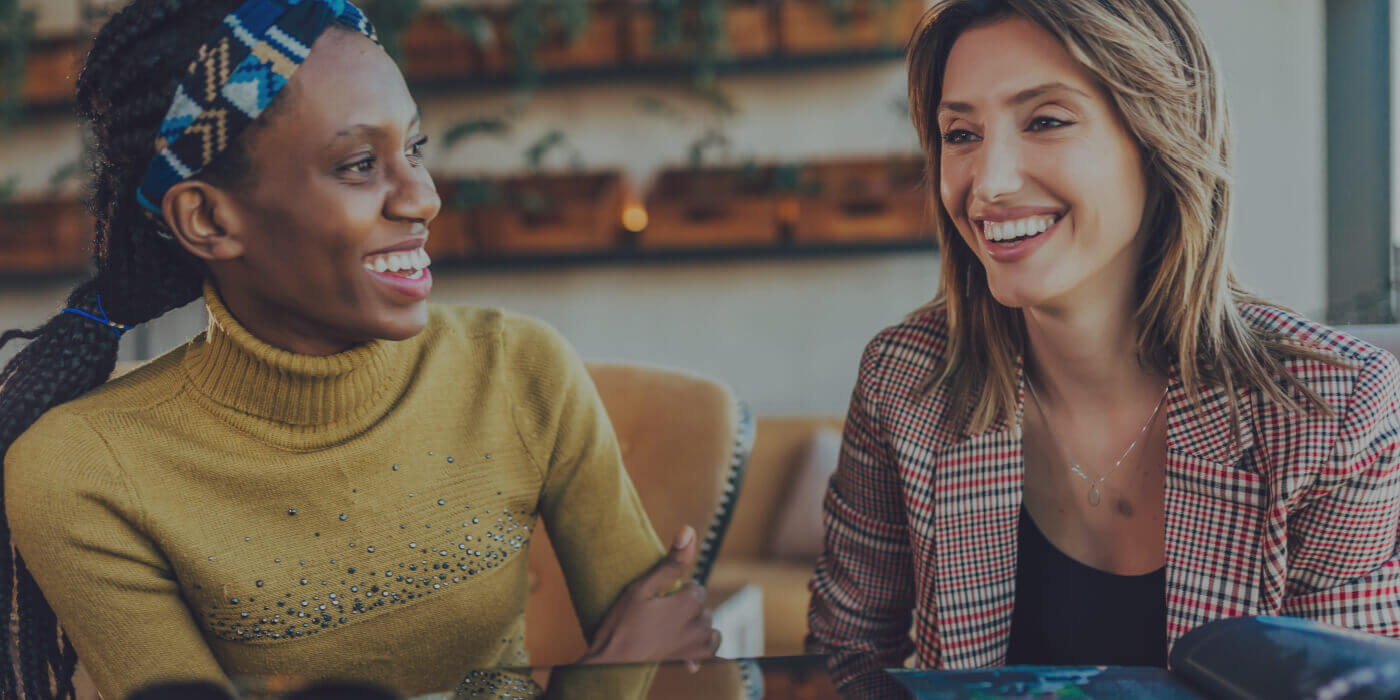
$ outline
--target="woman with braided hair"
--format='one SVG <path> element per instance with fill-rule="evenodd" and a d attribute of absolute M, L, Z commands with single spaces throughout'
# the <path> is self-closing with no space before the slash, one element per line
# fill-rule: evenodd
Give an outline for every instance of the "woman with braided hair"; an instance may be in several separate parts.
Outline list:
<path fill-rule="evenodd" d="M 441 203 L 424 168 L 418 108 L 366 19 L 346 0 L 134 0 L 100 29 L 79 79 L 78 106 L 95 133 L 96 275 L 73 291 L 65 309 L 37 330 L 2 336 L 30 341 L 0 373 L 0 453 L 4 459 L 4 534 L 15 546 L 0 548 L 0 617 L 15 616 L 19 636 L 0 649 L 0 696 L 72 696 L 71 676 L 79 656 L 106 698 L 120 698 L 150 684 L 278 673 L 380 683 L 410 693 L 451 687 L 468 668 L 526 665 L 523 613 L 527 583 L 525 555 L 537 516 L 548 522 L 594 662 L 703 658 L 718 644 L 693 583 L 683 595 L 660 595 L 694 560 L 694 532 L 682 531 L 668 552 L 654 533 L 621 466 L 616 439 L 582 363 L 560 336 L 539 322 L 495 309 L 427 306 L 431 275 L 422 245 Z M 208 331 L 134 372 L 108 383 L 122 332 L 202 297 L 210 312 Z"/>

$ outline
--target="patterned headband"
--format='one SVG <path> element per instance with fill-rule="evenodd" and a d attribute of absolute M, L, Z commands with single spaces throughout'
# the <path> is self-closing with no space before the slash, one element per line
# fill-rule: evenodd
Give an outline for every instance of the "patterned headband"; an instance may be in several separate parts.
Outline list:
<path fill-rule="evenodd" d="M 333 21 L 346 25 L 378 43 L 377 35 L 368 19 L 349 0 L 249 0 L 224 18 L 216 34 L 201 46 L 178 87 L 155 142 L 156 153 L 136 194 L 141 206 L 159 216 L 165 193 L 177 183 L 195 176 L 209 166 L 247 126 L 259 117 L 308 56 L 313 43 Z"/>

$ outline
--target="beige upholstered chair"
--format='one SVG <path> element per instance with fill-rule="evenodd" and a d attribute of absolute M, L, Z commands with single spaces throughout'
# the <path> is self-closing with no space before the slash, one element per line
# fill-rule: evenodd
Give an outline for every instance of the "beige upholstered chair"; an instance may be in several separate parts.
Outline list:
<path fill-rule="evenodd" d="M 623 461 L 658 535 L 666 542 L 686 523 L 694 527 L 701 542 L 693 579 L 704 584 L 727 527 L 753 440 L 753 425 L 747 411 L 724 384 L 678 371 L 636 366 L 592 364 L 588 367 L 619 440 Z M 587 650 L 566 586 L 544 528 L 538 528 L 532 541 L 529 557 L 532 586 L 526 609 L 526 641 L 533 665 L 570 664 Z"/>

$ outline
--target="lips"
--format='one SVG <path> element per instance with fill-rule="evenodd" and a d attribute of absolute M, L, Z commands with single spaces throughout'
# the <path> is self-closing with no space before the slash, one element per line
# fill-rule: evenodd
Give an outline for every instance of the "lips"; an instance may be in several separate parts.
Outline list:
<path fill-rule="evenodd" d="M 1036 213 L 1010 218 L 988 219 L 975 222 L 982 239 L 982 246 L 992 261 L 1005 264 L 1014 263 L 1025 259 L 1037 250 L 1058 231 L 1068 216 L 1067 212 L 1057 216 L 1051 213 Z"/>

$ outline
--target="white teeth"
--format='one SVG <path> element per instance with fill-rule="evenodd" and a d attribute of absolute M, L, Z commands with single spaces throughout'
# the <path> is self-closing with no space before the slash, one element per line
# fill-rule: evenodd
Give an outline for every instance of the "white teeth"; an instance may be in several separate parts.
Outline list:
<path fill-rule="evenodd" d="M 388 272 L 404 272 L 413 271 L 414 275 L 403 275 L 410 279 L 417 279 L 421 277 L 421 272 L 429 266 L 431 261 L 425 250 L 420 248 L 416 250 L 378 255 L 367 259 L 361 264 L 368 270 L 381 273 Z"/>
<path fill-rule="evenodd" d="M 992 241 L 1005 241 L 1038 234 L 1043 232 L 1053 226 L 1056 220 L 1055 216 L 1034 216 L 1011 221 L 983 221 L 984 237 Z"/>

